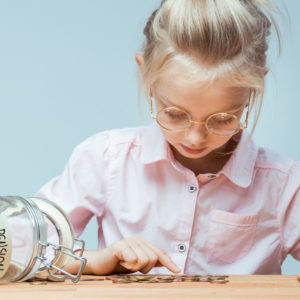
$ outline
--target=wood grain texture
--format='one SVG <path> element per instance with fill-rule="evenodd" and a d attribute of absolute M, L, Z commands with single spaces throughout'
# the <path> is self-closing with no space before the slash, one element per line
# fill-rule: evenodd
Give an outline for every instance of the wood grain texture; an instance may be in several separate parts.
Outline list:
<path fill-rule="evenodd" d="M 102 277 L 92 276 L 82 276 L 82 280 L 78 284 L 74 284 L 69 281 L 61 282 L 49 282 L 45 285 L 33 285 L 27 282 L 23 283 L 3 284 L 0 285 L 0 291 L 1 299 L 10 300 L 10 299 L 35 300 L 45 300 L 94 299 L 107 299 L 111 300 L 118 299 L 144 299 L 148 300 L 157 299 L 166 299 L 170 300 L 185 299 L 197 299 L 232 300 L 240 299 L 247 300 L 281 300 L 285 299 L 290 300 L 300 300 L 300 283 L 295 276 L 265 275 L 235 275 L 229 277 L 230 282 L 225 284 L 210 283 L 204 282 L 184 282 L 162 283 L 143 283 L 115 284 L 108 280 L 96 281 Z"/>

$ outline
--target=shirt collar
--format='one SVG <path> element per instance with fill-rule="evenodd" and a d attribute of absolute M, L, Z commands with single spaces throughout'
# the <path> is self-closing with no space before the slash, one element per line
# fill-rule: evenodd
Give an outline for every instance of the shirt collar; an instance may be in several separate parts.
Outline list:
<path fill-rule="evenodd" d="M 236 148 L 228 161 L 219 173 L 224 175 L 235 184 L 245 188 L 250 185 L 256 160 L 257 156 L 258 150 L 255 144 L 247 131 L 243 130 L 237 137 L 239 140 Z M 147 164 L 153 163 L 162 160 L 167 160 L 171 161 L 174 160 L 170 147 L 164 137 L 158 124 L 155 122 L 148 126 L 143 128 L 144 132 L 142 134 L 142 148 L 141 159 L 142 163 Z"/>
<path fill-rule="evenodd" d="M 255 164 L 257 158 L 258 150 L 254 142 L 247 131 L 243 130 L 241 133 L 240 139 L 236 148 L 228 161 L 223 168 L 219 173 L 224 175 L 230 180 L 237 185 L 244 188 L 248 187 L 251 183 L 252 178 Z"/>
<path fill-rule="evenodd" d="M 142 134 L 142 146 L 141 159 L 142 163 L 147 164 L 153 163 L 162 160 L 169 160 L 173 157 L 170 152 L 171 150 L 163 135 L 159 126 L 155 121 L 149 126 L 143 128 L 144 132 Z"/>

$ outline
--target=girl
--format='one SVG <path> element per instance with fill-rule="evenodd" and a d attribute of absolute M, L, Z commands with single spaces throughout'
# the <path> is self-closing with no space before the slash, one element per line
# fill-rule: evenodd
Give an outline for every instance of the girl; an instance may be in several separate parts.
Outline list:
<path fill-rule="evenodd" d="M 85 252 L 88 262 L 84 273 L 103 274 L 137 272 L 173 273 L 280 274 L 282 263 L 289 253 L 300 261 L 300 164 L 279 156 L 274 152 L 256 146 L 246 131 L 249 115 L 254 107 L 260 108 L 264 89 L 264 79 L 267 72 L 266 62 L 267 40 L 271 25 L 270 2 L 263 0 L 165 0 L 149 19 L 144 30 L 146 40 L 142 54 L 135 55 L 141 73 L 150 108 L 150 115 L 155 121 L 151 126 L 107 131 L 92 136 L 76 148 L 61 176 L 57 177 L 41 188 L 37 196 L 52 200 L 64 209 L 70 218 L 77 236 L 81 234 L 91 217 L 96 216 L 98 223 L 99 250 Z M 75 273 L 77 266 L 72 265 L 68 270 Z M 269 12 L 269 18 L 264 12 Z"/>

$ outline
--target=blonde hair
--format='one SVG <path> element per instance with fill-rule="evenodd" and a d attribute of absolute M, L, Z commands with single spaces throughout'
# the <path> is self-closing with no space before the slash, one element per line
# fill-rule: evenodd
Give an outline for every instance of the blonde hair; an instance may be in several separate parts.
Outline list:
<path fill-rule="evenodd" d="M 265 75 L 267 71 L 266 62 L 266 52 L 268 48 L 268 39 L 272 22 L 277 34 L 280 50 L 280 35 L 272 14 L 279 11 L 276 6 L 271 5 L 270 1 L 264 0 L 163 0 L 159 8 L 152 13 L 144 29 L 146 40 L 143 48 L 144 64 L 142 71 L 146 94 L 149 94 L 150 89 L 165 73 L 174 71 L 174 66 L 182 65 L 187 71 L 188 81 L 192 80 L 206 82 L 221 78 L 225 80 L 231 85 L 251 88 L 251 108 L 255 107 L 256 114 L 253 132 L 258 119 L 263 99 L 265 80 Z"/>

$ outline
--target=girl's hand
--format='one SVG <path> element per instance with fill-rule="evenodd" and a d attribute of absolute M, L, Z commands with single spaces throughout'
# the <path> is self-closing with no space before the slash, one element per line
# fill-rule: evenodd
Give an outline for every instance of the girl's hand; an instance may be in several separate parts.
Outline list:
<path fill-rule="evenodd" d="M 123 273 L 129 273 L 139 271 L 143 273 L 147 273 L 154 267 L 165 267 L 174 273 L 178 273 L 181 271 L 177 266 L 165 252 L 141 238 L 131 237 L 117 242 L 102 250 L 90 251 L 85 251 L 83 256 L 87 257 L 87 264 L 84 270 L 84 274 L 90 274 L 103 275 Z M 78 267 L 71 265 L 65 269 L 72 273 L 75 273 Z"/>
<path fill-rule="evenodd" d="M 136 238 L 134 237 L 119 241 L 107 248 L 111 253 L 116 264 L 116 270 L 118 270 L 120 265 L 121 272 L 124 269 L 130 272 L 134 272 L 139 271 L 143 273 L 147 273 L 154 267 L 165 267 L 174 273 L 178 273 L 181 271 L 178 267 L 164 251 L 141 238 Z"/>
<path fill-rule="evenodd" d="M 99 274 L 126 273 L 139 271 L 143 273 L 147 273 L 154 267 L 159 267 L 163 266 L 167 268 L 172 272 L 179 274 L 180 270 L 165 252 L 141 238 L 133 237 L 116 242 L 102 251 L 97 253 L 88 259 L 88 263 L 91 267 L 93 274 Z"/>
<path fill-rule="evenodd" d="M 298 273 L 297 278 L 300 283 L 300 274 L 299 275 Z"/>

